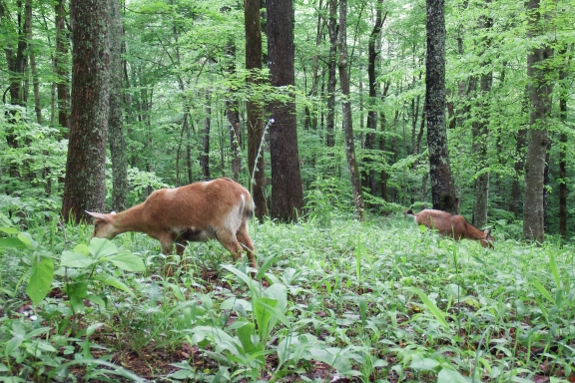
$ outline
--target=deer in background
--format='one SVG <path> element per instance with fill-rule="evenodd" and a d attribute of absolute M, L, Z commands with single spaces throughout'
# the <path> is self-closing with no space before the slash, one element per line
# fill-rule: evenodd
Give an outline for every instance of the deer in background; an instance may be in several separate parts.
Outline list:
<path fill-rule="evenodd" d="M 413 216 L 415 221 L 419 225 L 423 225 L 430 229 L 436 229 L 441 235 L 452 237 L 456 241 L 462 239 L 478 240 L 483 247 L 493 248 L 494 237 L 489 235 L 491 230 L 482 231 L 467 222 L 463 216 L 451 214 L 443 211 L 431 209 L 425 209 L 415 215 L 411 209 L 403 213 L 408 216 Z"/>
<path fill-rule="evenodd" d="M 241 257 L 243 244 L 247 249 L 247 255 L 251 266 L 256 268 L 257 264 L 253 251 L 253 244 L 248 234 L 248 220 L 253 216 L 254 208 L 250 192 L 238 183 L 228 178 L 219 178 L 211 181 L 199 182 L 177 188 L 155 190 L 143 203 L 118 213 L 113 212 L 108 214 L 85 212 L 95 218 L 93 237 L 112 239 L 119 234 L 126 232 L 142 232 L 159 241 L 165 255 L 171 254 L 175 242 L 177 255 L 182 255 L 188 242 L 205 241 L 209 239 L 217 239 L 232 255 L 234 262 Z"/>

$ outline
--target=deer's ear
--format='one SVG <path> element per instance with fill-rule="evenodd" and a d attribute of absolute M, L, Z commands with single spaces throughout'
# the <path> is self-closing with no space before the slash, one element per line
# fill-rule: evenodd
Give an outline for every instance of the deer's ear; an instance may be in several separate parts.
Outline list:
<path fill-rule="evenodd" d="M 97 219 L 100 219 L 105 220 L 107 215 L 106 214 L 90 212 L 91 211 L 84 211 L 88 214 L 93 217 Z"/>

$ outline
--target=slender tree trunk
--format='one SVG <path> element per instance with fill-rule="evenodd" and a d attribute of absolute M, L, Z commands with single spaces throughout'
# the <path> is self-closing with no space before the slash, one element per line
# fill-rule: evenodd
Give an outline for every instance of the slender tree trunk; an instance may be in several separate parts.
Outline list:
<path fill-rule="evenodd" d="M 339 0 L 339 34 L 338 38 L 339 58 L 338 66 L 342 95 L 342 123 L 344 132 L 346 157 L 350 174 L 357 220 L 364 221 L 364 203 L 360 179 L 355 152 L 353 133 L 350 99 L 350 87 L 347 69 L 348 62 L 347 51 L 347 35 L 346 31 L 347 15 L 347 0 Z"/>
<path fill-rule="evenodd" d="M 108 126 L 109 132 L 109 141 L 111 157 L 113 181 L 112 202 L 112 208 L 116 211 L 124 211 L 127 207 L 128 184 L 127 173 L 126 142 L 124 134 L 123 121 L 122 86 L 122 63 L 121 56 L 123 31 L 118 0 L 109 0 L 110 14 L 109 34 L 110 46 L 110 81 L 109 114 Z"/>
<path fill-rule="evenodd" d="M 65 128 L 69 128 L 70 99 L 67 58 L 68 54 L 68 42 L 66 37 L 65 12 L 65 0 L 56 0 L 55 6 L 56 22 L 55 20 L 56 34 L 56 46 L 54 58 L 54 71 L 56 79 L 57 91 L 58 122 L 61 128 Z M 63 134 L 64 138 L 68 138 L 68 130 L 64 129 Z"/>
<path fill-rule="evenodd" d="M 28 54 L 30 61 L 30 68 L 32 73 L 33 81 L 33 87 L 34 99 L 35 111 L 36 117 L 38 124 L 42 124 L 42 117 L 40 99 L 39 85 L 39 81 L 36 64 L 35 58 L 34 47 L 32 41 L 32 0 L 25 0 L 25 21 L 26 39 L 28 47 Z"/>
<path fill-rule="evenodd" d="M 445 78 L 445 33 L 444 0 L 427 0 L 427 16 L 426 20 L 427 38 L 426 69 L 426 99 L 427 137 L 429 152 L 431 188 L 432 192 L 433 208 L 453 213 L 458 213 L 458 201 L 451 173 L 448 149 L 445 115 L 446 103 Z"/>
<path fill-rule="evenodd" d="M 563 238 L 567 238 L 567 199 L 568 195 L 567 180 L 567 161 L 568 137 L 566 132 L 567 126 L 567 114 L 568 112 L 567 103 L 569 96 L 569 85 L 566 83 L 571 55 L 566 60 L 565 65 L 561 70 L 559 74 L 559 83 L 561 87 L 561 90 L 559 94 L 560 118 L 563 125 L 559 140 L 559 176 L 560 180 L 559 187 L 559 230 L 560 234 Z M 565 56 L 567 52 L 566 48 L 560 52 L 560 56 Z"/>
<path fill-rule="evenodd" d="M 209 89 L 205 92 L 206 108 L 205 107 L 206 116 L 204 122 L 204 128 L 202 134 L 202 142 L 203 146 L 202 151 L 199 157 L 200 164 L 202 171 L 203 178 L 206 180 L 210 179 L 209 159 L 210 147 L 210 139 L 211 117 L 211 93 Z"/>
<path fill-rule="evenodd" d="M 525 191 L 523 211 L 523 234 L 526 239 L 536 241 L 540 243 L 544 242 L 544 205 L 543 198 L 545 161 L 548 144 L 548 131 L 549 115 L 551 108 L 551 96 L 553 84 L 549 77 L 553 69 L 546 66 L 546 61 L 553 56 L 553 48 L 549 45 L 537 45 L 528 52 L 527 59 L 527 74 L 531 81 L 529 85 L 530 111 L 530 124 L 528 147 L 525 169 Z M 527 35 L 528 39 L 536 39 L 544 33 L 549 16 L 541 18 L 540 0 L 528 0 L 526 3 L 528 20 Z"/>
<path fill-rule="evenodd" d="M 247 113 L 248 157 L 248 167 L 250 174 L 250 183 L 253 200 L 256 207 L 255 213 L 257 218 L 261 221 L 267 214 L 267 209 L 265 195 L 265 171 L 264 154 L 262 150 L 258 155 L 258 151 L 263 143 L 263 115 L 262 100 L 255 100 L 249 99 L 246 105 Z M 246 41 L 246 69 L 251 71 L 251 75 L 246 78 L 248 86 L 257 87 L 261 82 L 260 78 L 262 66 L 262 44 L 260 18 L 260 4 L 256 1 L 244 0 Z"/>
<path fill-rule="evenodd" d="M 328 26 L 330 46 L 328 60 L 328 73 L 327 96 L 326 134 L 326 145 L 329 147 L 335 147 L 335 99 L 336 77 L 336 70 L 337 36 L 338 32 L 337 28 L 337 0 L 329 0 L 329 15 Z"/>
<path fill-rule="evenodd" d="M 232 155 L 231 168 L 232 166 L 233 179 L 238 181 L 241 168 L 241 163 L 240 152 L 241 144 L 239 104 L 235 98 L 232 97 L 225 100 L 226 114 L 228 125 Z M 225 52 L 228 62 L 225 67 L 228 74 L 233 75 L 236 71 L 235 65 L 234 63 L 236 55 L 236 48 L 233 41 L 229 41 L 225 48 Z M 233 89 L 230 89 L 230 94 L 234 93 Z"/>
<path fill-rule="evenodd" d="M 489 96 L 492 86 L 492 71 L 484 71 L 480 77 L 479 115 L 479 119 L 472 123 L 473 150 L 476 160 L 476 172 L 480 172 L 475 181 L 475 187 L 472 225 L 481 228 L 487 224 L 488 212 L 489 174 L 483 170 L 489 166 L 487 156 L 487 142 L 489 134 L 488 128 L 489 122 Z M 491 44 L 491 39 L 488 37 L 484 37 L 481 42 L 482 46 L 480 56 L 482 56 L 481 66 L 485 68 L 490 65 L 490 59 L 483 58 L 485 52 Z M 485 35 L 490 35 L 493 21 L 490 17 L 480 16 L 480 28 Z M 491 0 L 485 0 L 485 7 L 488 14 Z"/>
<path fill-rule="evenodd" d="M 66 169 L 66 177 L 64 190 L 62 214 L 66 222 L 88 219 L 85 210 L 103 212 L 105 207 L 105 173 L 106 141 L 108 121 L 110 72 L 109 63 L 109 45 L 108 32 L 109 18 L 108 3 L 95 0 L 71 0 L 71 23 L 73 30 L 73 50 L 72 105 L 70 135 Z"/>
<path fill-rule="evenodd" d="M 272 217 L 285 221 L 295 220 L 300 214 L 303 206 L 303 195 L 302 182 L 300 174 L 295 101 L 292 93 L 290 101 L 283 103 L 279 101 L 272 101 L 269 106 L 271 115 L 274 120 L 270 130 L 270 151 L 272 175 L 272 199 L 270 211 Z M 291 87 L 295 86 L 294 57 L 295 51 L 293 38 L 294 16 L 292 0 L 267 0 L 267 9 L 268 60 L 269 64 L 271 85 L 275 87 Z"/>

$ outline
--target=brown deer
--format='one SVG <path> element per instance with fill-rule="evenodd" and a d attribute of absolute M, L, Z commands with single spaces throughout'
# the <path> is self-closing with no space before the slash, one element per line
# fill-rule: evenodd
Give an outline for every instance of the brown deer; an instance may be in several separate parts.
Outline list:
<path fill-rule="evenodd" d="M 405 215 L 414 217 L 415 222 L 419 225 L 423 225 L 430 229 L 435 229 L 442 235 L 451 237 L 458 241 L 462 239 L 478 240 L 483 247 L 493 248 L 494 237 L 489 235 L 491 230 L 481 231 L 467 222 L 463 216 L 451 214 L 443 211 L 432 209 L 425 209 L 415 215 L 411 210 L 406 211 Z"/>
<path fill-rule="evenodd" d="M 216 238 L 232 255 L 234 261 L 241 257 L 242 245 L 246 247 L 250 265 L 256 269 L 257 265 L 253 252 L 254 248 L 248 233 L 248 219 L 253 216 L 254 207 L 250 193 L 238 183 L 228 178 L 219 178 L 211 181 L 199 182 L 177 188 L 156 190 L 142 203 L 119 213 L 106 214 L 85 212 L 95 218 L 93 237 L 112 239 L 119 234 L 126 232 L 142 232 L 161 242 L 163 254 L 170 255 L 175 241 L 177 254 L 182 255 L 188 242 L 203 241 Z"/>

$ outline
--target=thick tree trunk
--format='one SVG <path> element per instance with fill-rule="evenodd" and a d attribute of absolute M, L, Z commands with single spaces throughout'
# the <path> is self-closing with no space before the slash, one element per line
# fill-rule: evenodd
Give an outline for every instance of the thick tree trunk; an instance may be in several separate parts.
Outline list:
<path fill-rule="evenodd" d="M 225 100 L 226 115 L 228 123 L 228 127 L 230 136 L 230 142 L 232 155 L 231 166 L 234 181 L 239 181 L 239 174 L 241 170 L 241 160 L 240 156 L 241 140 L 240 124 L 239 105 L 238 101 L 233 97 Z M 236 51 L 236 47 L 233 41 L 229 41 L 225 48 L 225 53 L 227 57 L 227 64 L 225 65 L 225 69 L 229 75 L 233 75 L 236 71 L 235 63 Z M 230 94 L 234 93 L 233 89 L 229 89 Z"/>
<path fill-rule="evenodd" d="M 110 46 L 110 81 L 109 114 L 108 126 L 109 132 L 109 141 L 111 157 L 113 181 L 112 202 L 112 208 L 116 211 L 124 211 L 127 207 L 128 184 L 127 173 L 126 142 L 123 127 L 122 79 L 122 63 L 121 56 L 123 31 L 118 0 L 109 0 L 110 14 L 109 34 Z"/>
<path fill-rule="evenodd" d="M 430 179 L 432 194 L 433 208 L 453 213 L 458 213 L 458 201 L 451 173 L 447 141 L 445 113 L 446 105 L 445 76 L 445 33 L 444 0 L 427 0 L 427 17 L 426 21 L 427 39 L 426 68 L 426 97 L 425 101 L 427 124 L 427 138 L 429 151 L 430 171 Z"/>
<path fill-rule="evenodd" d="M 563 125 L 559 140 L 559 176 L 560 180 L 559 187 L 559 230 L 560 234 L 563 238 L 567 238 L 567 199 L 568 195 L 567 180 L 567 159 L 568 137 L 566 132 L 567 126 L 567 102 L 569 98 L 569 85 L 566 83 L 571 56 L 569 56 L 559 74 L 559 83 L 561 87 L 559 94 L 559 98 L 560 120 Z M 565 56 L 567 52 L 567 48 L 561 50 L 560 55 Z"/>
<path fill-rule="evenodd" d="M 109 15 L 107 3 L 96 0 L 72 0 L 71 5 L 71 23 L 73 30 L 73 49 L 72 104 L 70 134 L 67 162 L 62 214 L 66 222 L 88 219 L 85 210 L 102 212 L 105 208 L 105 174 L 106 140 L 108 123 L 110 71 L 109 66 L 109 44 L 108 35 Z"/>
<path fill-rule="evenodd" d="M 335 147 L 335 99 L 336 77 L 336 70 L 337 36 L 338 32 L 337 23 L 337 0 L 329 0 L 329 15 L 328 26 L 330 46 L 328 60 L 328 73 L 327 96 L 326 134 L 326 145 L 329 147 Z"/>
<path fill-rule="evenodd" d="M 339 0 L 339 34 L 338 38 L 339 58 L 338 66 L 342 95 L 342 122 L 344 133 L 346 157 L 351 181 L 357 220 L 364 221 L 364 203 L 360 179 L 355 152 L 352 122 L 351 107 L 349 98 L 350 94 L 350 87 L 347 69 L 348 62 L 347 51 L 347 35 L 346 31 L 347 15 L 347 0 Z"/>
<path fill-rule="evenodd" d="M 291 100 L 287 102 L 272 101 L 269 106 L 271 116 L 275 121 L 270 128 L 270 151 L 272 175 L 272 199 L 270 209 L 271 217 L 286 221 L 291 221 L 297 219 L 303 206 L 303 195 L 302 182 L 300 174 L 295 103 L 292 96 Z M 294 86 L 295 82 L 294 65 L 294 42 L 293 38 L 294 14 L 291 0 L 267 0 L 267 9 L 268 62 L 270 69 L 270 81 L 272 86 L 278 87 Z"/>
<path fill-rule="evenodd" d="M 255 215 L 261 222 L 267 214 L 267 208 L 265 194 L 265 167 L 263 150 L 259 152 L 260 147 L 262 147 L 264 137 L 263 126 L 263 109 L 261 100 L 250 100 L 246 103 L 247 115 L 248 159 L 248 167 L 250 175 L 250 187 L 254 203 L 256 207 Z M 246 41 L 246 69 L 251 71 L 251 75 L 247 77 L 247 84 L 256 87 L 261 83 L 260 77 L 262 66 L 262 44 L 260 18 L 260 4 L 256 1 L 244 0 Z"/>
<path fill-rule="evenodd" d="M 526 239 L 536 241 L 540 243 L 544 242 L 544 205 L 543 198 L 545 161 L 548 144 L 548 123 L 551 106 L 551 96 L 553 84 L 549 77 L 552 69 L 547 67 L 545 61 L 553 56 L 553 48 L 547 45 L 533 47 L 527 56 L 527 74 L 531 81 L 529 85 L 530 111 L 530 126 L 528 148 L 525 169 L 525 191 L 523 211 L 523 234 Z M 530 0 L 526 2 L 528 18 L 527 38 L 534 39 L 544 33 L 544 25 L 548 21 L 541 18 L 540 5 L 540 0 Z"/>

